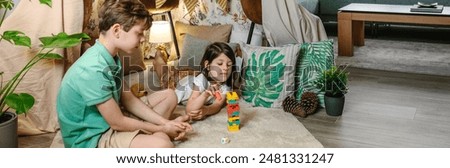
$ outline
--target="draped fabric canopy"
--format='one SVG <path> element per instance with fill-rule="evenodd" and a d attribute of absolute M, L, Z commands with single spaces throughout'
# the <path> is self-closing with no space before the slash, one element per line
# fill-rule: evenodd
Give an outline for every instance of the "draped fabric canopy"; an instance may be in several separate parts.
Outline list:
<path fill-rule="evenodd" d="M 17 4 L 15 9 L 4 21 L 0 29 L 0 33 L 9 30 L 18 30 L 24 33 L 31 38 L 32 49 L 26 47 L 14 46 L 3 40 L 0 43 L 0 72 L 4 72 L 3 83 L 12 78 L 14 74 L 24 67 L 26 62 L 34 56 L 38 51 L 40 42 L 38 37 L 55 35 L 63 31 L 68 34 L 79 33 L 82 31 L 83 10 L 83 1 L 75 0 L 53 1 L 51 8 L 36 1 L 30 1 L 22 0 Z M 19 134 L 24 135 L 37 134 L 45 132 L 54 132 L 59 128 L 56 111 L 56 97 L 64 71 L 64 64 L 68 62 L 71 58 L 79 55 L 80 51 L 79 47 L 67 49 L 67 53 L 62 50 L 55 50 L 54 52 L 64 56 L 66 60 L 43 60 L 31 68 L 22 81 L 16 89 L 16 93 L 20 93 L 24 92 L 33 95 L 36 101 L 33 107 L 26 116 L 21 114 L 19 117 Z"/>
<path fill-rule="evenodd" d="M 317 16 L 311 13 L 306 9 L 302 6 L 298 4 L 296 0 L 262 0 L 262 18 L 263 28 L 266 36 L 271 46 L 281 46 L 287 44 L 311 42 L 326 40 L 327 36 L 321 19 Z"/>

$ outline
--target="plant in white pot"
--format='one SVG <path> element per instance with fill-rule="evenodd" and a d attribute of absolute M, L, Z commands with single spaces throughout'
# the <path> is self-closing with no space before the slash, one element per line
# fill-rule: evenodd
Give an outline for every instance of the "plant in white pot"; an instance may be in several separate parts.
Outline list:
<path fill-rule="evenodd" d="M 68 35 L 62 32 L 56 35 L 41 37 L 39 39 L 41 43 L 39 51 L 37 54 L 30 58 L 23 68 L 13 75 L 11 79 L 3 79 L 4 72 L 0 72 L 0 147 L 17 147 L 17 115 L 21 114 L 25 114 L 31 109 L 35 102 L 35 100 L 33 96 L 27 93 L 14 93 L 15 90 L 30 69 L 41 60 L 46 59 L 62 59 L 63 57 L 56 53 L 51 53 L 58 48 L 68 48 L 76 46 L 82 42 L 80 41 L 89 39 L 89 36 L 83 33 L 80 33 Z M 22 32 L 15 30 L 7 30 L 0 33 L 0 42 L 4 40 L 10 43 L 1 43 L 3 47 L 14 47 L 23 46 L 31 48 L 31 39 Z M 0 20 L 0 28 L 6 15 L 7 10 L 11 10 L 14 5 L 13 0 L 0 0 L 0 9 L 4 9 L 4 12 Z M 52 0 L 40 0 L 40 4 L 46 4 L 51 8 Z"/>
<path fill-rule="evenodd" d="M 345 71 L 345 68 L 333 66 L 329 69 L 324 71 L 321 75 L 316 82 L 317 87 L 322 91 L 326 93 L 324 97 L 326 113 L 332 116 L 338 116 L 342 115 L 342 113 L 345 101 L 345 95 L 348 90 L 347 81 L 348 83 L 348 77 L 349 73 Z"/>

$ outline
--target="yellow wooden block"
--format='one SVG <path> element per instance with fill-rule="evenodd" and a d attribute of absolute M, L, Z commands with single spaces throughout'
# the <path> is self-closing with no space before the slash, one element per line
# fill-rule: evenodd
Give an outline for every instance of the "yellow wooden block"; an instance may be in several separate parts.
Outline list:
<path fill-rule="evenodd" d="M 236 92 L 227 92 L 227 100 L 238 100 L 239 98 Z"/>
<path fill-rule="evenodd" d="M 228 126 L 228 131 L 233 132 L 235 132 L 239 131 L 239 125 L 231 125 L 233 126 Z"/>

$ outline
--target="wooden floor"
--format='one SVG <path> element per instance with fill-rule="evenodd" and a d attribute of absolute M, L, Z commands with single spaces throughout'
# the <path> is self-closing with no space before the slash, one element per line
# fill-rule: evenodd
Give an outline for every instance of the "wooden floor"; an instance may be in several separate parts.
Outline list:
<path fill-rule="evenodd" d="M 343 115 L 339 117 L 328 116 L 323 108 L 316 114 L 298 120 L 326 147 L 437 147 L 450 147 L 450 77 L 432 76 L 381 71 L 350 68 L 349 92 L 346 96 L 346 100 Z"/>
<path fill-rule="evenodd" d="M 50 147 L 51 144 L 53 139 L 56 134 L 57 133 L 45 133 L 47 134 L 28 136 L 21 136 L 18 138 L 19 142 L 19 148 L 46 148 Z"/>
<path fill-rule="evenodd" d="M 349 86 L 349 92 L 346 96 L 346 103 L 344 109 L 343 115 L 339 117 L 327 116 L 323 108 L 316 113 L 304 119 L 299 118 L 299 121 L 326 147 L 446 147 L 450 147 L 450 77 L 433 76 L 401 73 L 383 71 L 349 68 L 350 73 Z M 19 137 L 19 147 L 49 147 L 55 133 L 41 135 L 33 136 Z"/>

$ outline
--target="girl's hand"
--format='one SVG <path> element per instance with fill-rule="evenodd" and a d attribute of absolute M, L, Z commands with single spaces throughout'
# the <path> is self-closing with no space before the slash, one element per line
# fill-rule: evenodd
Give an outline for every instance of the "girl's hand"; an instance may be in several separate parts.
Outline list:
<path fill-rule="evenodd" d="M 195 120 L 200 120 L 204 118 L 205 117 L 206 117 L 205 113 L 204 112 L 203 108 L 198 110 L 193 110 L 186 113 L 189 115 L 190 119 Z"/>
<path fill-rule="evenodd" d="M 220 100 L 218 101 L 222 100 L 222 91 L 220 89 L 220 85 L 218 84 L 214 84 L 210 86 L 209 87 L 209 88 L 204 91 L 209 94 L 207 94 L 208 96 L 206 97 L 213 96 L 214 96 L 216 100 Z"/>
<path fill-rule="evenodd" d="M 205 91 L 207 93 L 208 97 L 211 96 L 215 96 L 217 91 L 218 93 L 219 91 L 219 95 L 221 93 L 220 86 L 219 84 L 212 84 L 214 85 L 210 85 Z"/>

